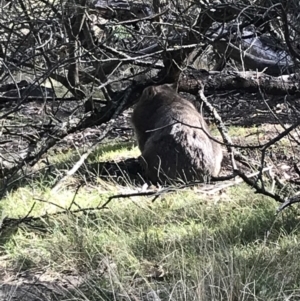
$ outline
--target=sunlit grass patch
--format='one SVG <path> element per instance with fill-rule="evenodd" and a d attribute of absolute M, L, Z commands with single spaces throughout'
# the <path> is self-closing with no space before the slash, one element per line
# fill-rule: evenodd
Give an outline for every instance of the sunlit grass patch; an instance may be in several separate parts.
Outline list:
<path fill-rule="evenodd" d="M 247 294 L 269 298 L 276 295 L 280 289 L 291 289 L 299 280 L 300 265 L 294 263 L 300 253 L 298 228 L 299 229 L 298 211 L 287 211 L 275 220 L 276 204 L 270 199 L 256 195 L 248 188 L 243 185 L 228 189 L 226 198 L 215 196 L 215 200 L 208 200 L 205 195 L 199 195 L 192 191 L 184 191 L 162 196 L 153 203 L 145 197 L 114 200 L 109 204 L 108 209 L 90 212 L 74 216 L 69 214 L 45 220 L 45 226 L 47 230 L 44 234 L 30 228 L 19 229 L 1 248 L 10 255 L 12 267 L 20 265 L 22 269 L 46 267 L 56 272 L 76 271 L 80 273 L 96 269 L 103 264 L 103 260 L 114 269 L 114 279 L 103 284 L 108 285 L 107 289 L 116 289 L 121 282 L 124 288 L 129 288 L 134 279 L 144 279 L 144 284 L 135 288 L 144 288 L 154 282 L 150 278 L 154 266 L 161 269 L 165 274 L 161 281 L 165 282 L 165 289 L 169 290 L 170 286 L 182 281 L 180 287 L 185 286 L 192 291 L 195 284 L 201 287 L 201 297 L 208 298 L 212 293 L 224 298 L 229 294 L 239 297 Z M 87 195 L 78 195 L 78 202 L 83 205 L 82 199 Z M 95 196 L 95 203 L 104 203 Z M 89 198 L 86 205 L 91 205 Z M 175 294 L 184 294 L 180 291 Z"/>
<path fill-rule="evenodd" d="M 254 136 L 259 135 L 263 135 L 264 133 L 264 131 L 263 127 L 247 127 L 235 126 L 232 126 L 228 127 L 228 134 L 232 137 L 245 137 L 250 135 Z"/>
<path fill-rule="evenodd" d="M 112 143 L 101 145 L 89 158 L 88 162 L 95 162 L 116 160 L 116 161 L 128 158 L 134 157 L 138 157 L 140 154 L 140 152 L 137 146 L 135 146 L 133 142 L 126 142 L 122 143 Z"/>
<path fill-rule="evenodd" d="M 115 160 L 119 160 L 132 157 L 137 157 L 140 153 L 137 146 L 134 145 L 134 142 L 123 142 L 115 143 L 112 142 L 100 144 L 96 150 L 89 156 L 86 162 L 88 163 L 95 162 Z M 49 158 L 52 163 L 60 166 L 63 165 L 72 165 L 70 164 L 75 163 L 86 150 L 87 149 L 73 149 L 67 152 L 57 153 Z"/>
<path fill-rule="evenodd" d="M 33 208 L 30 213 L 31 215 L 38 216 L 46 214 L 49 214 L 67 209 L 75 209 L 89 207 L 96 207 L 109 197 L 111 195 L 115 193 L 115 190 L 103 192 L 101 189 L 100 193 L 97 189 L 90 191 L 82 188 L 76 196 L 76 202 L 74 203 L 75 190 L 66 190 L 62 189 L 57 192 L 53 192 L 48 188 L 44 190 L 31 190 L 30 187 L 23 187 L 7 195 L 7 197 L 1 201 L 0 206 L 1 211 L 5 216 L 16 217 L 14 218 L 25 216 L 31 208 Z"/>

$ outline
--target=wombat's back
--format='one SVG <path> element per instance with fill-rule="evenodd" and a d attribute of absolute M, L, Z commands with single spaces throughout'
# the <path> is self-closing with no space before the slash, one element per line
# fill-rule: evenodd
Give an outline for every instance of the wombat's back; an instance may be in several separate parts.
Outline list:
<path fill-rule="evenodd" d="M 206 181 L 210 175 L 217 176 L 220 172 L 222 156 L 222 149 L 219 145 L 214 146 L 209 138 L 200 130 L 191 128 L 180 124 L 176 124 L 171 127 L 171 131 L 166 129 L 161 131 L 158 131 L 149 138 L 142 153 L 143 161 L 143 165 L 150 180 L 155 183 L 171 179 L 176 179 L 180 178 L 186 181 L 199 180 Z"/>
<path fill-rule="evenodd" d="M 197 179 L 204 180 L 210 175 L 217 176 L 221 168 L 222 154 L 222 150 L 221 146 L 209 138 L 210 133 L 207 125 L 202 116 L 197 110 L 193 104 L 179 95 L 168 85 L 161 85 L 163 86 L 149 87 L 145 89 L 133 113 L 132 121 L 143 158 L 141 162 L 145 169 L 148 176 L 153 183 L 161 180 L 182 178 L 184 180 L 188 181 Z"/>

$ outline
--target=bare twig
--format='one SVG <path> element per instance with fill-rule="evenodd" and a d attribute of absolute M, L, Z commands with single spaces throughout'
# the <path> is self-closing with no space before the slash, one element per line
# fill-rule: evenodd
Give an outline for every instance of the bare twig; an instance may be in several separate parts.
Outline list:
<path fill-rule="evenodd" d="M 108 123 L 107 122 L 106 127 L 102 134 L 99 138 L 98 141 L 91 146 L 88 151 L 85 152 L 75 164 L 72 169 L 71 169 L 60 179 L 55 183 L 52 189 L 52 192 L 55 192 L 59 190 L 65 180 L 77 172 L 77 171 L 82 165 L 88 157 L 99 145 L 113 127 L 115 120 L 115 119 L 124 108 L 127 102 L 128 102 L 128 98 L 131 94 L 133 89 L 133 87 L 129 87 L 123 97 L 123 100 L 118 104 L 112 117 Z"/>

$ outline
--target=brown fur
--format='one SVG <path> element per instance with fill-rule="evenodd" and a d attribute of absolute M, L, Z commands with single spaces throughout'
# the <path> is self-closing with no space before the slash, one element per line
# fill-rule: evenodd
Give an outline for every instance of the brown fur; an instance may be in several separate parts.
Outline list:
<path fill-rule="evenodd" d="M 146 170 L 146 174 L 153 183 L 180 178 L 185 181 L 198 180 L 206 181 L 210 175 L 217 176 L 220 172 L 223 155 L 221 146 L 209 138 L 205 133 L 210 135 L 208 127 L 203 117 L 197 110 L 193 104 L 176 93 L 171 85 L 166 84 L 159 86 L 152 86 L 145 88 L 134 110 L 132 117 L 132 122 L 136 135 L 139 147 L 142 153 L 141 163 Z M 201 129 L 192 128 L 187 125 L 203 128 L 205 132 Z M 183 126 L 180 122 L 187 124 Z"/>

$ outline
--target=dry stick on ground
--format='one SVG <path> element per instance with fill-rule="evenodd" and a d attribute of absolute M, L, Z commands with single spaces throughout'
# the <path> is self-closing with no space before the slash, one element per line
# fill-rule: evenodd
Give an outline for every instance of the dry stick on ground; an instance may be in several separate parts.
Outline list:
<path fill-rule="evenodd" d="M 125 94 L 124 93 L 123 99 L 118 106 L 109 122 L 107 122 L 105 130 L 104 130 L 102 135 L 100 136 L 98 141 L 92 145 L 90 149 L 84 153 L 71 169 L 60 179 L 55 183 L 52 189 L 52 192 L 57 192 L 60 188 L 65 180 L 69 177 L 76 173 L 77 171 L 82 165 L 88 157 L 98 146 L 107 135 L 112 128 L 113 125 L 115 121 L 115 119 L 123 109 L 128 101 L 128 97 L 132 94 L 133 87 L 129 87 Z"/>
<path fill-rule="evenodd" d="M 214 118 L 219 131 L 226 145 L 228 152 L 229 153 L 233 169 L 236 170 L 237 168 L 235 161 L 235 155 L 236 151 L 235 151 L 234 147 L 232 147 L 233 144 L 231 139 L 229 135 L 228 136 L 228 131 L 222 121 L 220 116 L 215 109 L 208 101 L 204 94 L 204 86 L 201 82 L 200 85 L 201 89 L 198 92 L 200 98 L 203 102 L 206 108 L 208 109 L 210 113 Z"/>
<path fill-rule="evenodd" d="M 199 96 L 204 103 L 206 107 L 213 116 L 217 124 L 218 129 L 222 135 L 224 142 L 229 145 L 226 146 L 231 156 L 232 161 L 232 165 L 234 169 L 234 173 L 242 178 L 244 182 L 256 190 L 256 192 L 270 197 L 277 201 L 283 203 L 287 203 L 277 194 L 272 193 L 265 189 L 265 187 L 260 187 L 256 181 L 252 180 L 240 170 L 236 166 L 234 159 L 240 159 L 240 154 L 235 153 L 235 149 L 231 146 L 232 144 L 231 139 L 227 133 L 227 130 L 219 115 L 213 107 L 208 101 L 204 94 L 203 84 L 201 83 L 202 88 L 199 92 Z M 280 139 L 277 137 L 282 137 L 286 134 L 287 131 L 284 131 L 284 134 L 282 133 L 272 140 L 272 142 L 278 141 Z M 265 148 L 270 145 L 270 142 L 265 145 L 264 149 Z M 297 125 L 293 125 L 293 129 L 294 127 Z M 291 130 L 289 127 L 289 131 Z"/>
<path fill-rule="evenodd" d="M 293 196 L 287 199 L 286 200 L 277 210 L 277 214 L 278 214 L 286 208 L 292 205 L 292 204 L 299 203 L 300 203 L 300 196 L 299 192 L 297 193 Z"/>
<path fill-rule="evenodd" d="M 202 88 L 199 92 L 200 99 L 202 100 L 206 108 L 212 116 L 213 116 L 218 129 L 223 139 L 224 143 L 221 143 L 212 137 L 210 138 L 213 140 L 223 145 L 225 145 L 230 155 L 231 161 L 233 167 L 235 171 L 237 168 L 235 161 L 236 160 L 248 166 L 248 167 L 252 167 L 249 163 L 250 160 L 244 156 L 234 148 L 238 147 L 241 148 L 254 149 L 261 148 L 261 146 L 255 145 L 256 146 L 238 145 L 234 144 L 228 134 L 228 131 L 223 122 L 220 116 L 216 110 L 208 101 L 204 94 L 204 90 Z"/>
<path fill-rule="evenodd" d="M 284 199 L 279 195 L 266 190 L 264 186 L 260 187 L 257 183 L 258 182 L 251 179 L 241 171 L 235 168 L 234 173 L 242 178 L 246 184 L 255 189 L 256 192 L 267 196 L 272 198 L 278 202 L 283 203 L 277 210 L 277 215 L 283 210 L 291 205 L 296 203 L 300 203 L 300 194 L 298 193 L 290 198 Z M 226 128 L 223 123 L 220 117 L 216 111 L 213 107 L 207 100 L 207 99 L 204 95 L 203 88 L 199 92 L 199 96 L 204 103 L 209 112 L 213 115 L 216 122 L 219 130 L 226 144 L 228 143 L 227 148 L 232 152 L 230 156 L 234 155 L 234 158 L 238 160 L 242 159 L 245 160 L 240 154 L 233 152 L 234 148 L 231 146 L 233 145 L 229 136 L 228 136 Z M 281 133 L 267 143 L 262 147 L 262 158 L 264 158 L 267 148 L 274 144 L 284 137 L 288 135 L 293 129 L 297 128 L 300 124 L 300 119 L 298 121 L 286 129 Z M 261 167 L 259 174 L 266 170 Z M 201 88 L 203 86 L 201 83 Z"/>

